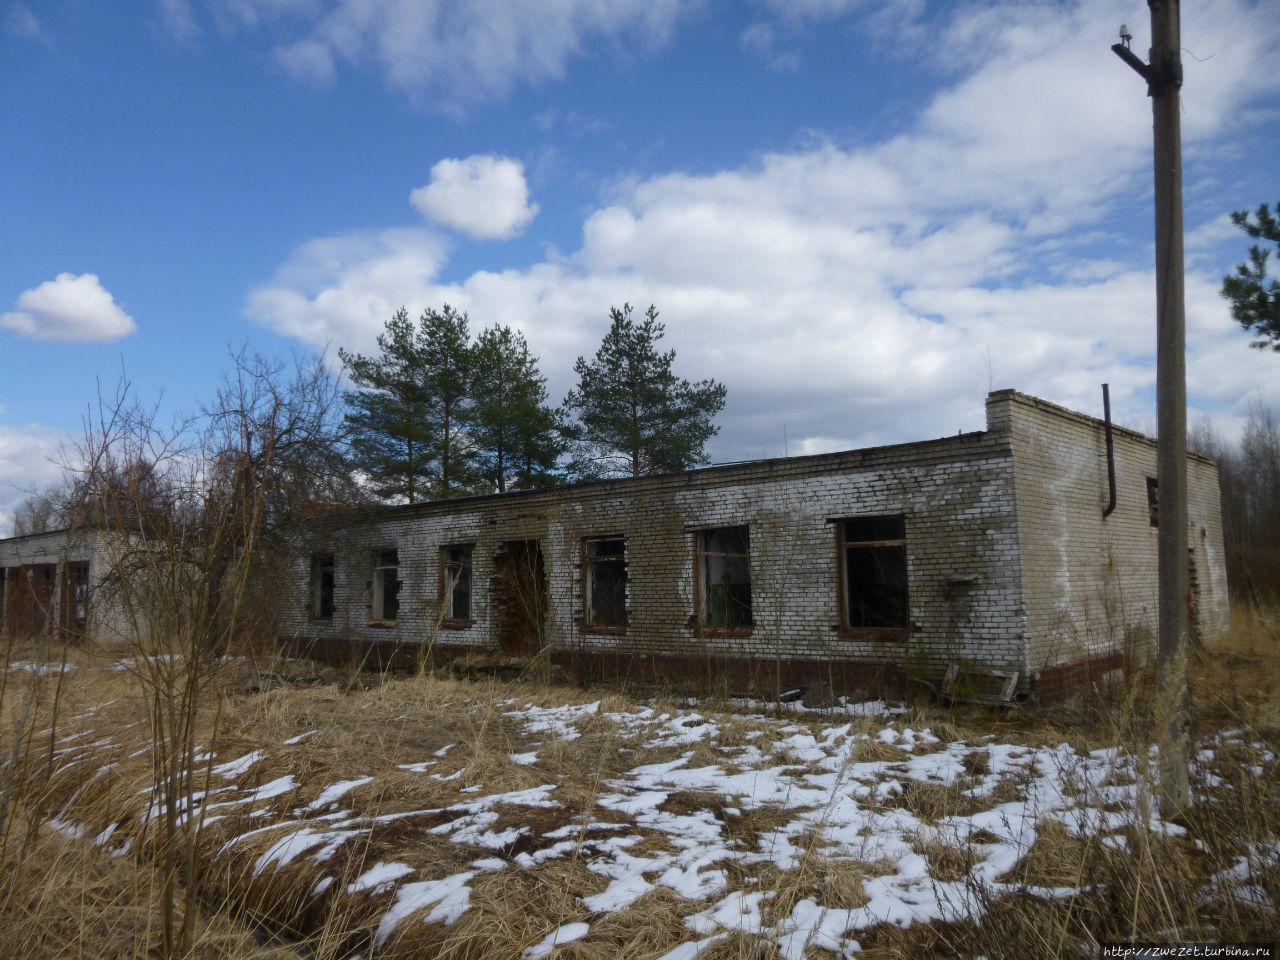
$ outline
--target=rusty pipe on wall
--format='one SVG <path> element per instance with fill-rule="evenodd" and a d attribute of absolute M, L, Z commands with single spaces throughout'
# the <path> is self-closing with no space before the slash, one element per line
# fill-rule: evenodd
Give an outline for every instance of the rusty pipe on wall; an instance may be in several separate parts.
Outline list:
<path fill-rule="evenodd" d="M 1109 392 L 1109 383 L 1102 384 L 1107 465 L 1108 493 L 1108 502 L 1103 511 L 1103 519 L 1107 518 L 1116 509 L 1116 483 L 1113 436 Z"/>

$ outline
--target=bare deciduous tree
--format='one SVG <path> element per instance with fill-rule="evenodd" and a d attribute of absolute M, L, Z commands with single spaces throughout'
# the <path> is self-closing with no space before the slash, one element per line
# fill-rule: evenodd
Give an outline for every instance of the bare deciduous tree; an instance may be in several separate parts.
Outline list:
<path fill-rule="evenodd" d="M 1236 597 L 1254 604 L 1280 603 L 1280 427 L 1273 412 L 1258 401 L 1251 404 L 1245 428 L 1238 444 L 1232 445 L 1208 423 L 1199 424 L 1189 434 L 1189 447 L 1213 458 L 1219 465 L 1227 573 L 1232 592 Z"/>
<path fill-rule="evenodd" d="M 152 729 L 154 784 L 151 847 L 163 873 L 163 944 L 166 957 L 188 956 L 192 946 L 199 879 L 195 840 L 200 824 L 191 820 L 195 797 L 209 777 L 208 761 L 197 764 L 196 719 L 203 707 L 214 710 L 214 731 L 222 702 L 216 682 L 227 655 L 244 652 L 273 637 L 279 573 L 308 509 L 318 503 L 348 502 L 359 493 L 345 464 L 340 391 L 321 359 L 295 361 L 293 366 L 242 352 L 236 354 L 213 401 L 193 417 L 166 426 L 122 384 L 113 398 L 103 398 L 86 426 L 72 497 L 75 523 L 100 529 L 106 537 L 111 571 L 97 604 L 110 607 L 122 641 L 134 655 L 129 662 L 148 698 Z M 212 755 L 212 742 L 199 745 Z"/>

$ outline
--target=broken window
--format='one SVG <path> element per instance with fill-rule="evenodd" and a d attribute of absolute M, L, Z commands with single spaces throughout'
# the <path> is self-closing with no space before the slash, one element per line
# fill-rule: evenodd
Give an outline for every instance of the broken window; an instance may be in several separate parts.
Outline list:
<path fill-rule="evenodd" d="M 1158 527 L 1159 519 L 1159 497 L 1158 480 L 1153 477 L 1147 477 L 1146 481 L 1149 518 L 1149 524 L 1153 527 Z"/>
<path fill-rule="evenodd" d="M 700 626 L 713 629 L 748 629 L 753 625 L 750 568 L 749 539 L 748 527 L 742 526 L 702 531 L 697 535 L 698 567 L 700 581 Z"/>
<path fill-rule="evenodd" d="M 401 584 L 398 575 L 398 551 L 393 549 L 379 551 L 375 556 L 375 563 L 371 585 L 371 621 L 393 622 L 396 618 L 398 611 L 398 596 Z"/>
<path fill-rule="evenodd" d="M 444 622 L 470 622 L 472 618 L 472 566 L 473 548 L 469 545 L 443 548 L 443 578 Z"/>
<path fill-rule="evenodd" d="M 626 599 L 626 541 L 621 536 L 586 540 L 584 544 L 584 602 L 585 622 L 588 627 L 603 628 L 623 628 L 627 622 Z"/>
<path fill-rule="evenodd" d="M 89 564 L 83 561 L 67 563 L 64 568 L 62 619 L 62 626 L 65 633 L 76 638 L 82 638 L 85 634 L 88 622 L 89 606 Z"/>
<path fill-rule="evenodd" d="M 316 553 L 311 556 L 310 597 L 311 615 L 314 619 L 331 620 L 335 609 L 334 593 L 335 583 L 335 562 L 333 553 Z"/>
<path fill-rule="evenodd" d="M 903 515 L 848 518 L 840 523 L 844 597 L 844 626 L 848 628 L 905 628 L 909 626 L 905 524 Z"/>

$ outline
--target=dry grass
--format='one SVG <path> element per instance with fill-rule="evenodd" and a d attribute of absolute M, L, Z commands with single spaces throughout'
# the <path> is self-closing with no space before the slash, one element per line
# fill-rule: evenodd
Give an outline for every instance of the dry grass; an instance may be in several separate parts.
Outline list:
<path fill-rule="evenodd" d="M 74 958 L 140 958 L 154 956 L 160 925 L 157 876 L 135 860 L 105 857 L 99 851 L 44 828 L 31 831 L 29 841 L 14 849 L 0 867 L 0 957 L 36 960 L 70 960 Z M 292 950 L 259 945 L 252 927 L 225 910 L 209 907 L 203 912 L 192 957 L 209 960 L 238 957 L 250 960 L 297 960 Z M 20 822 L 16 828 L 26 834 L 28 825 Z"/>
<path fill-rule="evenodd" d="M 901 766 L 918 754 L 878 738 L 883 721 L 802 715 L 776 720 L 697 709 L 717 722 L 714 738 L 655 746 L 656 727 L 633 728 L 618 720 L 645 707 L 623 696 L 519 684 L 391 677 L 366 687 L 322 675 L 321 682 L 241 695 L 234 671 L 219 680 L 200 717 L 202 743 L 216 743 L 219 763 L 266 748 L 271 755 L 234 783 L 241 792 L 289 776 L 297 786 L 265 803 L 217 808 L 211 796 L 195 846 L 204 865 L 196 958 L 297 956 L 286 946 L 259 946 L 263 930 L 299 943 L 314 957 L 516 957 L 561 925 L 588 920 L 591 934 L 555 950 L 563 960 L 650 960 L 695 938 L 685 920 L 716 900 L 687 900 L 661 884 L 618 913 L 591 915 L 582 900 L 602 893 L 609 880 L 590 867 L 596 847 L 626 827 L 632 857 L 672 856 L 679 848 L 672 838 L 596 801 L 638 766 L 683 760 L 683 769 L 718 768 L 726 777 L 745 769 L 734 758 L 757 752 L 791 768 L 800 782 L 832 771 L 771 740 L 781 726 L 822 736 L 839 725 L 846 774 L 860 764 Z M 1280 754 L 1280 641 L 1268 621 L 1239 615 L 1231 638 L 1193 664 L 1194 734 L 1204 744 L 1224 729 L 1243 732 L 1215 745 L 1201 765 L 1199 802 L 1175 822 L 1185 833 L 1166 837 L 1138 818 L 1078 836 L 1052 816 L 1038 820 L 1033 841 L 994 889 L 972 881 L 996 836 L 979 830 L 965 843 L 945 842 L 946 832 L 924 831 L 914 845 L 934 883 L 962 888 L 982 907 L 969 921 L 870 926 L 856 933 L 865 957 L 983 955 L 1090 956 L 1100 940 L 1153 939 L 1258 940 L 1276 935 L 1277 912 L 1232 896 L 1228 873 L 1280 904 L 1280 866 L 1252 853 L 1280 841 L 1280 778 L 1256 775 Z M 92 651 L 72 651 L 65 675 L 8 671 L 0 700 L 5 759 L 16 744 L 17 764 L 0 768 L 11 789 L 13 810 L 0 841 L 0 957 L 156 956 L 156 834 L 138 825 L 152 777 L 145 710 L 129 673 L 106 670 Z M 941 743 L 1051 745 L 1068 742 L 1081 751 L 1121 746 L 1142 757 L 1153 736 L 1154 677 L 1147 672 L 1119 690 L 1092 692 L 1069 703 L 1011 713 L 918 706 L 893 726 L 930 731 Z M 866 880 L 892 871 L 892 865 L 835 855 L 823 832 L 822 810 L 810 807 L 806 829 L 788 835 L 800 854 L 793 865 L 729 859 L 721 863 L 728 889 L 766 893 L 761 917 L 777 934 L 803 900 L 833 911 L 855 911 L 867 904 Z M 993 753 L 976 746 L 963 754 L 955 780 L 931 780 L 895 774 L 903 789 L 864 805 L 883 814 L 904 811 L 927 827 L 1026 799 L 1027 770 L 993 770 Z M 451 925 L 409 916 L 372 952 L 391 895 L 350 895 L 346 888 L 377 863 L 401 862 L 426 879 L 472 871 L 483 856 L 502 860 L 507 868 L 474 873 L 469 908 Z M 654 810 L 716 824 L 734 852 L 760 851 L 807 808 L 772 804 L 746 809 L 715 788 L 671 789 Z M 321 863 L 307 855 L 261 870 L 258 863 L 298 817 L 323 825 L 324 809 L 289 815 L 314 802 L 324 786 L 360 774 L 375 778 L 340 798 L 369 827 Z M 549 787 L 559 807 L 498 805 L 484 828 L 512 839 L 500 847 L 472 847 L 431 831 L 456 820 L 471 797 Z M 700 955 L 705 960 L 744 960 L 777 956 L 775 939 L 729 931 Z M 568 732 L 551 726 L 531 734 L 513 709 L 567 705 L 583 708 Z M 1098 810 L 1130 809 L 1093 791 L 1143 788 L 1130 773 L 1118 772 L 1099 783 L 1071 787 Z M 649 703 L 655 715 L 671 714 L 674 733 L 698 727 L 676 704 Z M 66 809 L 85 839 L 71 841 L 43 825 Z M 573 849 L 546 861 L 520 861 L 552 846 L 551 833 Z M 34 660 L 50 651 L 14 651 L 11 660 Z M 98 848 L 87 841 L 110 829 L 110 838 Z M 512 759 L 537 748 L 531 765 Z M 834 955 L 810 946 L 809 958 Z M 210 790 L 230 784 L 214 776 Z"/>

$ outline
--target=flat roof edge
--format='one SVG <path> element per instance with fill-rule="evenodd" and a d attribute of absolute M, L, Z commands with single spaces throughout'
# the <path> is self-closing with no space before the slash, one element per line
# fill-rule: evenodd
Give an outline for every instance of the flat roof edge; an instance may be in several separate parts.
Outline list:
<path fill-rule="evenodd" d="M 656 474 L 639 477 L 619 477 L 580 481 L 560 486 L 457 497 L 410 504 L 375 505 L 365 508 L 318 513 L 309 519 L 315 521 L 345 522 L 354 519 L 385 519 L 396 516 L 408 516 L 440 510 L 454 510 L 501 500 L 512 501 L 556 494 L 568 494 L 616 485 L 643 486 L 682 477 L 691 482 L 698 478 L 749 470 L 754 467 L 768 470 L 781 467 L 805 469 L 828 464 L 835 466 L 842 460 L 855 461 L 889 455 L 899 455 L 915 447 L 923 453 L 936 451 L 941 454 L 946 448 L 993 436 L 993 431 L 981 430 L 960 433 L 947 437 L 789 457 L 767 458 L 719 463 L 676 473 Z"/>

